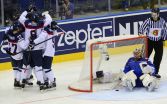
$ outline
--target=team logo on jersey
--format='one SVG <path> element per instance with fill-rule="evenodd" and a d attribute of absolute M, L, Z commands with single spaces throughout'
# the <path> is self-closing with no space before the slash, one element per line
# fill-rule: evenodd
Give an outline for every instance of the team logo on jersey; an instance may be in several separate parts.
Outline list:
<path fill-rule="evenodd" d="M 158 36 L 159 30 L 155 30 L 151 33 L 155 36 Z"/>

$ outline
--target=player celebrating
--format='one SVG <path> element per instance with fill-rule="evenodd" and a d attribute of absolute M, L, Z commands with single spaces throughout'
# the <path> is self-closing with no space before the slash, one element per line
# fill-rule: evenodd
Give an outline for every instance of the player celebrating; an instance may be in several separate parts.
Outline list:
<path fill-rule="evenodd" d="M 57 35 L 57 23 L 54 21 L 52 21 L 51 24 L 44 28 L 43 32 L 40 34 L 46 37 L 46 41 L 47 39 L 51 39 L 45 42 L 45 50 L 43 56 L 43 68 L 44 74 L 45 84 L 47 88 L 55 88 L 56 86 L 56 79 L 53 72 L 51 68 L 52 64 L 53 57 L 55 53 L 55 35 Z"/>
<path fill-rule="evenodd" d="M 42 67 L 42 62 L 43 58 L 42 55 L 44 47 L 44 44 L 40 44 L 34 47 L 34 43 L 35 44 L 39 43 L 45 39 L 45 38 L 42 37 L 41 32 L 44 26 L 46 26 L 51 23 L 52 19 L 48 13 L 43 13 L 44 20 L 40 18 L 40 15 L 36 13 L 34 7 L 32 9 L 31 7 L 28 11 L 24 11 L 21 15 L 19 19 L 19 20 L 25 27 L 25 40 L 28 40 L 29 42 L 29 51 L 26 52 L 28 56 L 26 57 L 29 58 L 24 61 L 23 59 L 24 69 L 26 69 L 29 64 L 31 58 L 31 63 L 32 61 L 34 65 L 31 64 L 31 67 L 34 67 L 37 80 L 39 84 L 39 88 L 40 90 L 44 90 L 44 83 Z M 26 80 L 26 78 L 24 78 L 22 82 L 23 84 L 22 88 L 23 87 L 24 88 Z M 26 56 L 25 54 L 24 56 Z"/>
<path fill-rule="evenodd" d="M 24 41 L 23 37 L 24 27 L 17 21 L 15 22 L 14 22 L 12 26 L 8 29 L 4 35 L 3 42 L 8 43 L 7 45 L 7 49 L 4 48 L 3 45 L 5 46 L 5 44 L 2 45 L 1 49 L 3 52 L 8 54 L 11 55 L 11 61 L 14 73 L 14 87 L 21 87 L 20 83 L 21 77 L 22 65 L 23 53 L 16 54 L 16 53 L 21 51 L 26 48 L 26 44 L 29 42 Z"/>
<path fill-rule="evenodd" d="M 129 60 L 127 62 L 123 71 L 125 73 L 122 78 L 123 85 L 129 89 L 131 91 L 132 91 L 134 87 L 143 87 L 143 86 L 149 89 L 147 90 L 149 91 L 153 91 L 158 87 L 159 83 L 159 79 L 155 77 L 155 68 L 153 64 L 148 60 L 144 58 L 142 58 L 142 53 L 141 49 L 135 49 L 134 53 L 133 51 L 134 57 L 129 58 Z"/>
<path fill-rule="evenodd" d="M 157 73 L 159 72 L 160 64 L 162 59 L 163 53 L 163 40 L 165 40 L 167 33 L 167 29 L 165 20 L 161 17 L 159 16 L 159 12 L 160 12 L 159 8 L 155 8 L 151 10 L 151 18 L 149 18 L 146 20 L 144 22 L 141 26 L 139 30 L 139 35 L 142 34 L 146 33 L 146 35 L 148 39 L 148 56 L 149 58 L 154 48 L 155 53 L 153 63 L 155 65 L 155 69 L 156 69 L 155 73 L 157 77 L 162 77 Z"/>

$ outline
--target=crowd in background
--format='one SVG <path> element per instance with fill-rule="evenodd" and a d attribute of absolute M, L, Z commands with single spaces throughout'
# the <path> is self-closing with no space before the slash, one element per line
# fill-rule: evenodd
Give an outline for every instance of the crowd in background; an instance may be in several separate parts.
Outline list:
<path fill-rule="evenodd" d="M 147 9 L 154 8 L 155 5 L 158 5 L 158 2 L 159 0 L 66 0 L 69 1 L 70 2 L 70 6 L 68 7 L 65 6 L 64 3 L 65 0 L 4 0 L 4 12 L 5 24 L 7 24 L 11 19 L 13 15 L 19 14 L 29 7 L 29 5 L 34 5 L 36 6 L 38 10 L 43 11 L 48 10 L 52 16 L 54 18 L 58 20 L 59 19 L 69 19 L 75 17 L 75 15 L 83 15 L 87 16 L 86 13 L 93 13 L 106 12 L 108 11 L 112 13 L 113 10 L 120 10 L 125 11 L 134 10 L 130 8 L 138 7 L 138 9 Z M 167 0 L 160 0 L 160 2 L 161 5 L 163 5 L 167 3 Z M 67 9 L 70 9 L 70 16 L 67 16 L 68 13 L 64 13 L 67 12 Z M 65 9 L 66 7 L 66 11 Z"/>

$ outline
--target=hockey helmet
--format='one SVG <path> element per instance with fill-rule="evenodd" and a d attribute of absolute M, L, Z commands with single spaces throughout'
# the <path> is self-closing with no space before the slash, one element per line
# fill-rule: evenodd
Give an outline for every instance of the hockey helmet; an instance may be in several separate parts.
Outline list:
<path fill-rule="evenodd" d="M 32 21 L 37 22 L 38 22 L 39 18 L 40 19 L 38 14 L 36 13 L 28 13 L 26 17 L 27 18 Z"/>
<path fill-rule="evenodd" d="M 12 26 L 13 30 L 14 34 L 15 33 L 19 32 L 22 27 L 21 28 L 21 23 L 17 22 L 14 22 Z"/>
<path fill-rule="evenodd" d="M 136 48 L 133 52 L 134 57 L 138 58 L 141 57 L 142 57 L 142 50 L 140 48 Z"/>
<path fill-rule="evenodd" d="M 53 30 L 57 30 L 57 22 L 53 21 L 51 23 L 51 29 Z"/>

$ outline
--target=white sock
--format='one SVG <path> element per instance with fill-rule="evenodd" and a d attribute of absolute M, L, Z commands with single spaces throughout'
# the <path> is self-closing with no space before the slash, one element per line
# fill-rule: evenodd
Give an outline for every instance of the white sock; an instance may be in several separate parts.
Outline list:
<path fill-rule="evenodd" d="M 18 69 L 17 75 L 16 76 L 16 80 L 19 81 L 21 80 L 21 75 L 22 69 Z"/>
<path fill-rule="evenodd" d="M 52 70 L 50 69 L 44 69 L 45 74 L 47 78 L 48 78 L 50 82 L 53 82 L 55 77 L 54 78 L 54 74 Z"/>
<path fill-rule="evenodd" d="M 41 81 L 39 82 L 44 83 L 43 74 L 43 72 L 42 67 L 35 66 L 35 70 L 37 81 Z"/>
<path fill-rule="evenodd" d="M 32 67 L 28 66 L 27 69 L 28 67 L 27 74 L 27 78 L 31 78 L 30 77 L 32 74 Z"/>
<path fill-rule="evenodd" d="M 16 69 L 18 68 L 13 68 L 14 79 L 15 78 L 16 78 L 18 70 Z"/>
<path fill-rule="evenodd" d="M 27 79 L 27 75 L 28 71 L 27 66 L 23 65 L 23 68 L 21 72 L 21 80 L 26 79 Z"/>
<path fill-rule="evenodd" d="M 44 68 L 43 71 L 43 76 L 45 82 L 47 79 L 48 79 L 45 73 Z"/>

